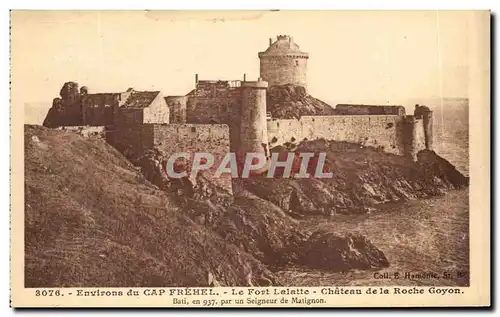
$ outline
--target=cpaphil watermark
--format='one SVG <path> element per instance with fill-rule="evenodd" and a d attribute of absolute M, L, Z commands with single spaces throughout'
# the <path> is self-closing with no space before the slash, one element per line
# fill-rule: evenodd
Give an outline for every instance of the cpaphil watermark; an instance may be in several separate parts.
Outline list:
<path fill-rule="evenodd" d="M 326 153 L 293 152 L 281 153 L 272 153 L 270 158 L 262 153 L 246 153 L 239 156 L 235 153 L 231 152 L 227 153 L 220 162 L 217 163 L 213 154 L 205 152 L 199 152 L 192 154 L 185 152 L 181 152 L 172 154 L 163 164 L 163 169 L 169 178 L 181 178 L 186 177 L 195 178 L 200 171 L 211 170 L 215 170 L 214 177 L 218 178 L 225 174 L 229 174 L 233 178 L 247 178 L 253 175 L 259 175 L 269 178 L 333 178 L 333 173 L 325 170 Z"/>

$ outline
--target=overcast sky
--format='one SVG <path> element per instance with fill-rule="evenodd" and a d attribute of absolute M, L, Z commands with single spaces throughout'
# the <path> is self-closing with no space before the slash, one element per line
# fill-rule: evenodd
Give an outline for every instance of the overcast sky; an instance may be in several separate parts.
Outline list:
<path fill-rule="evenodd" d="M 12 12 L 12 100 L 16 102 L 30 103 L 51 102 L 65 81 L 75 81 L 89 87 L 90 92 L 119 92 L 133 86 L 136 90 L 161 90 L 164 95 L 183 95 L 194 87 L 194 74 L 198 73 L 201 79 L 241 79 L 245 72 L 249 80 L 259 77 L 259 61 L 256 53 L 267 49 L 269 38 L 282 34 L 290 34 L 302 50 L 309 53 L 308 81 L 310 94 L 327 102 L 386 103 L 398 103 L 410 98 L 455 97 L 467 97 L 468 83 L 468 13 L 454 11 L 376 12 L 350 11 L 296 12 L 263 12 L 203 13 L 89 11 L 85 12 Z"/>

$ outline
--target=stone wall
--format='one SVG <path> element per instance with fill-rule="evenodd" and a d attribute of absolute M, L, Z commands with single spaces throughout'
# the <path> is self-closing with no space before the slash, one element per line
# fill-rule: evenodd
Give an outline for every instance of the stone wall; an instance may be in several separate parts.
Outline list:
<path fill-rule="evenodd" d="M 231 116 L 231 111 L 239 106 L 240 102 L 240 92 L 239 88 L 220 88 L 213 85 L 214 89 L 197 89 L 188 95 L 187 108 L 187 123 L 207 124 L 211 123 L 222 124 L 228 124 Z"/>
<path fill-rule="evenodd" d="M 271 148 L 289 142 L 295 143 L 297 144 L 305 138 L 304 133 L 304 123 L 297 119 L 273 119 L 267 121 L 268 138 Z"/>
<path fill-rule="evenodd" d="M 415 132 L 413 140 L 412 140 L 414 145 L 415 153 L 417 153 L 422 150 L 426 149 L 425 133 L 424 124 L 423 120 L 418 120 L 418 118 L 415 122 L 414 128 Z"/>
<path fill-rule="evenodd" d="M 64 131 L 70 131 L 74 133 L 78 134 L 86 138 L 99 139 L 105 139 L 106 137 L 106 133 L 107 131 L 105 126 L 64 126 L 57 128 L 57 130 Z"/>
<path fill-rule="evenodd" d="M 241 94 L 242 99 L 241 104 L 239 126 L 239 144 L 237 145 L 239 156 L 244 162 L 247 153 L 261 153 L 268 157 L 270 156 L 268 145 L 268 138 L 266 126 L 266 90 L 268 86 L 268 83 L 264 81 L 258 81 L 254 82 L 247 82 L 243 83 Z"/>
<path fill-rule="evenodd" d="M 107 128 L 106 141 L 122 153 L 126 157 L 133 162 L 144 154 L 146 150 L 153 148 L 153 129 L 151 125 L 137 124 L 128 125 L 122 124 Z"/>
<path fill-rule="evenodd" d="M 433 114 L 432 110 L 427 112 L 423 113 L 422 120 L 425 139 L 425 145 L 426 149 L 433 150 Z"/>
<path fill-rule="evenodd" d="M 150 136 L 144 138 L 143 109 L 132 109 L 120 108 L 116 117 L 114 126 L 109 128 L 109 132 L 107 134 L 107 141 L 122 153 L 129 159 L 133 160 L 139 158 L 144 153 L 145 149 L 143 145 L 143 139 L 153 139 L 152 130 L 150 132 Z"/>
<path fill-rule="evenodd" d="M 143 109 L 143 123 L 159 123 L 157 124 L 169 123 L 170 112 L 167 104 L 162 94 L 158 92 L 158 94 L 149 106 Z"/>
<path fill-rule="evenodd" d="M 120 126 L 136 125 L 139 124 L 143 123 L 144 121 L 143 109 L 134 109 L 120 108 L 118 112 L 118 114 L 115 120 L 115 125 Z"/>
<path fill-rule="evenodd" d="M 393 105 L 386 106 L 382 105 L 366 105 L 344 104 L 338 104 L 335 109 L 338 115 L 397 115 L 402 116 L 406 115 L 406 111 L 403 106 Z"/>
<path fill-rule="evenodd" d="M 120 100 L 120 94 L 112 93 L 101 93 L 97 94 L 82 95 L 81 98 L 83 122 L 86 125 L 95 126 L 99 126 L 114 125 L 114 120 L 115 114 L 117 113 Z"/>
<path fill-rule="evenodd" d="M 355 116 L 306 116 L 302 117 L 298 120 L 294 119 L 277 119 L 268 121 L 268 137 L 272 147 L 283 144 L 288 142 L 297 144 L 305 139 L 310 140 L 319 139 L 323 138 L 327 140 L 344 141 L 379 148 L 386 152 L 404 156 L 405 150 L 404 144 L 405 140 L 403 117 L 393 115 L 383 116 L 367 116 L 357 115 Z"/>
<path fill-rule="evenodd" d="M 166 159 L 175 153 L 186 152 L 192 155 L 197 152 L 202 152 L 211 153 L 215 158 L 215 162 L 212 168 L 206 171 L 205 176 L 218 186 L 232 193 L 231 179 L 231 175 L 227 174 L 222 174 L 220 178 L 214 177 L 215 172 L 223 158 L 230 150 L 229 137 L 229 126 L 222 124 L 210 125 L 188 124 L 156 124 L 154 125 L 146 124 L 145 127 L 152 127 L 153 131 L 153 142 L 152 146 L 158 149 L 164 154 Z"/>
<path fill-rule="evenodd" d="M 279 56 L 264 56 L 260 55 L 260 76 L 263 80 L 268 82 L 270 86 L 290 84 L 301 86 L 307 88 L 307 58 L 300 55 L 295 56 L 291 55 Z"/>
<path fill-rule="evenodd" d="M 168 96 L 164 98 L 170 110 L 170 123 L 187 123 L 187 106 L 188 96 Z"/>

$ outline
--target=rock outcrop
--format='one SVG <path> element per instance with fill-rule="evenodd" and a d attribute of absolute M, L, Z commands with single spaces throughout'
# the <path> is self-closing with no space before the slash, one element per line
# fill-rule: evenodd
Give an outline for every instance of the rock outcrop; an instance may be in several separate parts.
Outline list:
<path fill-rule="evenodd" d="M 254 177 L 247 179 L 233 180 L 233 185 L 239 188 L 232 202 L 224 204 L 215 197 L 221 197 L 221 191 L 201 176 L 195 181 L 184 178 L 182 187 L 179 180 L 166 180 L 171 188 L 182 188 L 177 194 L 180 199 L 184 213 L 196 223 L 211 229 L 228 242 L 251 254 L 262 263 L 275 267 L 290 265 L 302 265 L 312 268 L 335 270 L 382 268 L 387 266 L 388 262 L 383 253 L 365 237 L 358 235 L 337 235 L 334 231 L 313 233 L 301 228 L 297 219 L 307 219 L 313 216 L 331 216 L 337 214 L 363 214 L 376 211 L 378 206 L 384 203 L 440 195 L 448 190 L 466 186 L 468 181 L 449 163 L 431 151 L 422 151 L 417 162 L 354 144 L 319 140 L 302 142 L 292 148 L 297 152 L 327 152 L 325 171 L 331 171 L 335 175 L 330 179 L 311 178 L 307 179 Z M 272 150 L 285 153 L 293 147 L 280 147 Z M 159 160 L 148 158 L 152 166 L 159 166 Z M 311 174 L 317 166 L 311 166 Z M 154 181 L 156 177 L 146 176 Z"/>
<path fill-rule="evenodd" d="M 73 82 L 66 82 L 60 90 L 60 98 L 54 98 L 52 106 L 49 110 L 43 122 L 43 126 L 51 128 L 54 128 L 62 126 L 79 126 L 83 124 L 80 102 L 81 97 L 77 83 Z"/>
<path fill-rule="evenodd" d="M 287 85 L 277 86 L 273 86 L 268 89 L 267 96 L 267 111 L 270 112 L 273 118 L 289 119 L 298 118 L 307 115 L 336 115 L 336 110 L 326 103 L 307 94 L 305 87 L 289 84 Z"/>
<path fill-rule="evenodd" d="M 416 163 L 399 156 L 380 152 L 372 148 L 366 148 L 359 145 L 332 141 L 319 140 L 303 142 L 296 147 L 296 152 L 328 153 L 324 169 L 333 173 L 333 177 L 325 179 L 317 178 L 298 179 L 292 178 L 270 178 L 261 177 L 249 178 L 242 183 L 247 190 L 260 197 L 273 203 L 288 212 L 291 216 L 298 217 L 306 215 L 327 215 L 357 213 L 363 213 L 374 210 L 379 205 L 384 203 L 435 196 L 444 194 L 447 190 L 461 188 L 468 185 L 468 179 L 459 172 L 448 162 L 433 152 L 425 150 L 420 152 Z"/>
<path fill-rule="evenodd" d="M 332 271 L 346 271 L 354 269 L 359 269 L 363 270 L 370 269 L 381 269 L 389 266 L 389 263 L 383 252 L 376 247 L 365 237 L 358 234 L 348 234 L 344 237 L 334 233 L 318 231 L 313 234 L 299 249 L 297 262 L 310 268 L 321 269 Z"/>
<path fill-rule="evenodd" d="M 103 140 L 39 127 L 27 126 L 25 130 L 26 162 L 26 282 L 30 287 L 45 286 L 104 286 L 259 286 L 280 285 L 280 280 L 269 270 L 289 265 L 334 271 L 357 269 L 379 269 L 389 266 L 386 256 L 364 236 L 350 233 L 339 235 L 334 228 L 315 232 L 302 226 L 303 222 L 316 216 L 371 212 L 382 203 L 438 195 L 448 190 L 467 186 L 468 180 L 449 163 L 431 151 L 420 151 L 417 162 L 354 144 L 320 140 L 303 142 L 292 148 L 297 152 L 327 152 L 326 168 L 334 174 L 332 179 L 254 178 L 235 180 L 239 189 L 233 200 L 220 199 L 226 194 L 201 175 L 196 179 L 167 179 L 160 160 L 164 155 L 155 149 L 147 153 L 133 165 Z M 106 270 L 93 270 L 98 260 Z M 56 265 L 61 268 L 57 273 L 48 269 Z M 124 270 L 128 271 L 127 280 L 123 280 Z M 280 147 L 280 152 L 292 149 Z"/>
<path fill-rule="evenodd" d="M 169 178 L 166 172 L 166 168 L 165 153 L 155 148 L 148 151 L 134 162 L 136 166 L 140 167 L 144 175 L 148 180 L 161 189 L 173 193 L 184 202 L 186 199 L 203 200 L 209 200 L 217 204 L 228 205 L 233 199 L 232 195 L 222 188 L 213 183 L 205 175 L 204 171 L 199 171 L 195 180 L 189 176 L 178 178 Z M 185 171 L 189 173 L 191 169 L 190 163 L 185 160 L 177 160 L 173 168 L 177 172 Z"/>

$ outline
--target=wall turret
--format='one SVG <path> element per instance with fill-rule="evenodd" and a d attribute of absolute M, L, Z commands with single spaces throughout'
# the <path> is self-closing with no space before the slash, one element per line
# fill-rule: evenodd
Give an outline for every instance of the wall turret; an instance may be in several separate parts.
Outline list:
<path fill-rule="evenodd" d="M 170 123 L 187 123 L 187 106 L 188 96 L 166 96 L 165 100 L 169 108 L 170 114 Z"/>
<path fill-rule="evenodd" d="M 263 80 L 268 82 L 270 87 L 272 86 L 290 84 L 301 86 L 307 89 L 307 61 L 309 57 L 308 53 L 302 52 L 297 44 L 295 44 L 292 37 L 287 35 L 279 35 L 273 44 L 270 38 L 270 43 L 268 49 L 263 52 L 259 52 L 258 56 L 260 60 L 260 76 Z"/>
<path fill-rule="evenodd" d="M 429 110 L 429 111 L 424 112 L 422 113 L 423 125 L 425 140 L 425 148 L 432 151 L 433 149 L 433 112 Z"/>
<path fill-rule="evenodd" d="M 255 153 L 264 154 L 267 159 L 270 155 L 267 130 L 266 109 L 266 91 L 268 87 L 268 83 L 260 78 L 258 81 L 247 81 L 242 83 L 241 90 L 241 104 L 240 115 L 239 138 L 239 143 L 237 153 L 240 163 L 243 163 L 247 153 Z"/>

